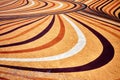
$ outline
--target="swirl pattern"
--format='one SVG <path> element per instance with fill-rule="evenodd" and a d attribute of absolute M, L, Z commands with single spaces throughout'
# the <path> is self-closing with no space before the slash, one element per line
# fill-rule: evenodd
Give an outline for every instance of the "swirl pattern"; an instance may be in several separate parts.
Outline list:
<path fill-rule="evenodd" d="M 120 50 L 120 21 L 120 0 L 1 0 L 0 3 L 0 79 L 3 80 L 65 80 L 106 80 L 109 76 L 109 80 L 118 80 L 120 79 L 119 75 L 120 73 L 119 66 L 120 68 L 119 60 L 120 54 L 119 56 Z"/>

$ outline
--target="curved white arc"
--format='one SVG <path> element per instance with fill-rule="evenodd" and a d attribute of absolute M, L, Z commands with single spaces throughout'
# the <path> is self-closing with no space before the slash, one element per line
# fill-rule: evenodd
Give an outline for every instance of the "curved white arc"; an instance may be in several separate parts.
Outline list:
<path fill-rule="evenodd" d="M 64 4 L 62 2 L 56 1 L 51 1 L 59 4 L 59 6 L 58 7 L 52 8 L 45 10 L 39 12 L 44 12 L 52 10 L 56 10 L 63 7 Z"/>
<path fill-rule="evenodd" d="M 52 11 L 54 9 L 55 10 L 60 8 L 63 7 L 63 3 L 62 2 L 54 1 L 55 2 L 59 4 L 59 6 L 55 8 L 51 9 Z"/>
<path fill-rule="evenodd" d="M 62 14 L 61 16 L 69 23 L 70 23 L 72 27 L 73 27 L 76 32 L 78 37 L 78 41 L 74 47 L 68 51 L 60 54 L 58 55 L 46 57 L 40 58 L 0 58 L 0 61 L 12 61 L 25 62 L 30 62 L 43 61 L 50 61 L 64 59 L 72 56 L 76 54 L 81 51 L 84 47 L 86 43 L 86 39 L 84 35 L 78 27 L 78 26 L 73 23 L 75 22 L 73 22 L 64 15 Z"/>

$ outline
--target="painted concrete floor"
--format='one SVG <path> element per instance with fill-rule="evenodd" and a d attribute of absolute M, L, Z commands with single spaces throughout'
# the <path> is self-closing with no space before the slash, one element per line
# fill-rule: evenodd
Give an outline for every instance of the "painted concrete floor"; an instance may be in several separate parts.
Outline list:
<path fill-rule="evenodd" d="M 120 0 L 0 0 L 0 80 L 120 80 Z"/>

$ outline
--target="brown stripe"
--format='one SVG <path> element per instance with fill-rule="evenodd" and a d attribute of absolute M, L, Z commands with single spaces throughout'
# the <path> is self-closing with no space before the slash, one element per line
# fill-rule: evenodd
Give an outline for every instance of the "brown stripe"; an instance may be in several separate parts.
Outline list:
<path fill-rule="evenodd" d="M 93 23 L 94 22 L 97 22 L 96 20 L 94 21 L 93 20 L 89 18 L 88 20 L 88 17 L 83 16 L 85 17 L 82 16 L 84 15 L 80 15 L 87 20 L 85 20 L 83 21 L 85 21 L 93 25 L 95 25 L 95 26 L 100 28 L 104 30 L 117 37 L 118 38 L 120 38 L 120 35 L 117 34 L 112 32 L 113 31 L 108 31 L 110 30 L 103 28 L 105 27 L 102 27 L 97 24 Z M 80 17 L 80 16 L 74 15 L 74 17 L 77 16 L 75 17 Z M 107 25 L 101 24 L 105 26 Z M 81 19 L 84 20 L 82 18 L 79 19 Z M 91 22 L 89 21 L 93 21 L 93 22 Z M 109 27 L 109 26 L 108 25 L 108 27 Z M 111 28 L 112 28 L 112 27 L 111 26 Z M 86 19 L 86 18 L 87 18 L 87 19 Z"/>
<path fill-rule="evenodd" d="M 60 23 L 60 27 L 61 25 L 60 31 L 56 38 L 55 38 L 51 41 L 43 45 L 33 48 L 21 50 L 9 51 L 2 51 L 0 52 L 1 54 L 4 53 L 16 53 L 29 52 L 40 50 L 50 47 L 54 45 L 63 39 L 65 32 L 65 27 L 63 22 L 59 15 L 58 16 Z"/>
<path fill-rule="evenodd" d="M 21 33 L 11 37 L 5 39 L 1 39 L 0 41 L 3 41 L 13 39 L 22 35 L 23 35 L 36 28 L 47 20 L 49 19 L 49 17 L 47 18 L 43 21 L 36 25 L 36 26 L 29 29 L 23 32 L 21 32 Z"/>

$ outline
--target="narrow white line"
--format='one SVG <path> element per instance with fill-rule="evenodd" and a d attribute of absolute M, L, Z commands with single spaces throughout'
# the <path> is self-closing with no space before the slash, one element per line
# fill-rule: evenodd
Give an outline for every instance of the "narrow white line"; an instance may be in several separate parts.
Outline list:
<path fill-rule="evenodd" d="M 55 10 L 60 8 L 63 7 L 63 3 L 62 2 L 54 1 L 55 2 L 59 4 L 59 6 L 55 8 L 54 8 L 50 10 Z"/>
<path fill-rule="evenodd" d="M 52 1 L 59 4 L 59 6 L 54 8 L 52 8 L 45 10 L 39 12 L 44 12 L 54 10 L 56 10 L 63 7 L 63 3 L 58 1 Z"/>
<path fill-rule="evenodd" d="M 46 57 L 40 58 L 0 58 L 0 61 L 12 61 L 25 62 L 29 62 L 44 61 L 50 61 L 64 59 L 72 56 L 76 54 L 82 50 L 86 44 L 86 39 L 84 35 L 78 27 L 77 24 L 76 26 L 74 22 L 73 22 L 64 15 L 62 14 L 61 16 L 69 23 L 71 23 L 69 24 L 73 27 L 77 34 L 78 38 L 78 40 L 75 46 L 68 51 L 64 53 L 62 53 L 58 55 Z"/>

